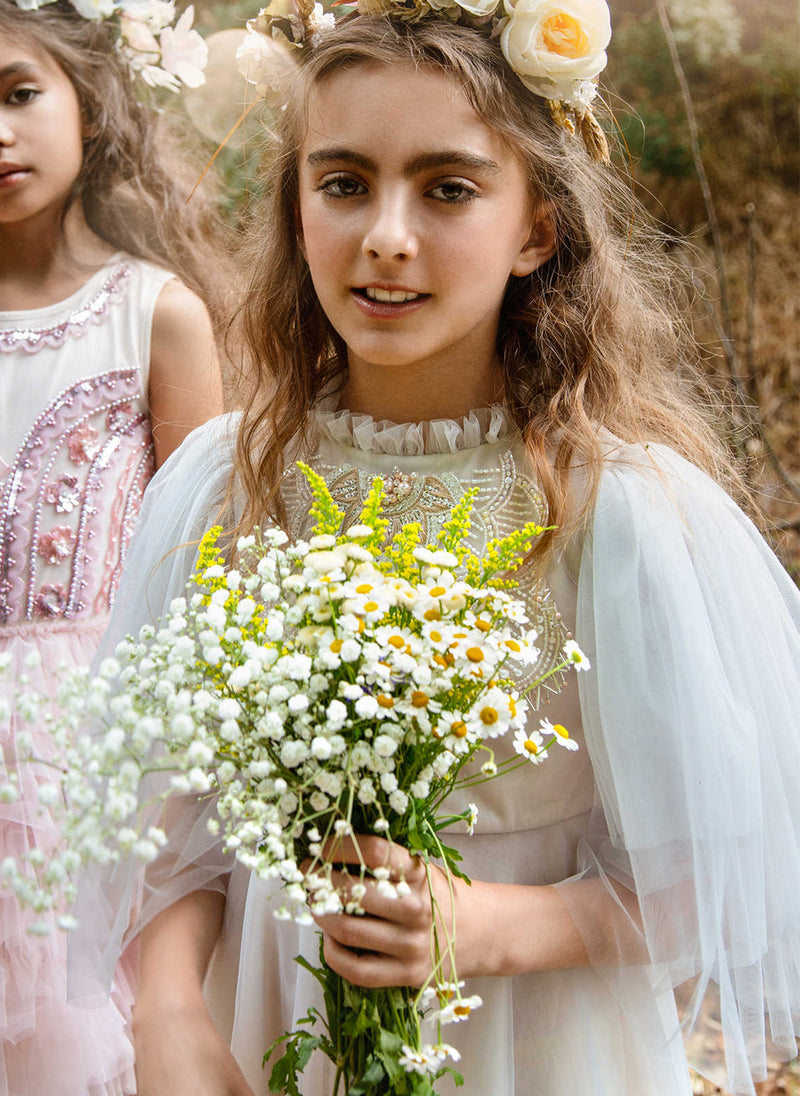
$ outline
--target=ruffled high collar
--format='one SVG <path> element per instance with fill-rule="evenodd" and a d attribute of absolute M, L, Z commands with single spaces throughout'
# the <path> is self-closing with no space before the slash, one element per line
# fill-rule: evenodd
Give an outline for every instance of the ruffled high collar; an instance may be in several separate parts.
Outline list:
<path fill-rule="evenodd" d="M 395 423 L 388 420 L 376 420 L 368 415 L 335 409 L 335 398 L 322 401 L 316 413 L 316 420 L 322 434 L 338 444 L 368 453 L 396 456 L 414 456 L 448 454 L 498 442 L 508 436 L 513 430 L 506 411 L 500 404 L 474 410 L 465 416 L 455 419 L 439 419 L 415 423 Z"/>

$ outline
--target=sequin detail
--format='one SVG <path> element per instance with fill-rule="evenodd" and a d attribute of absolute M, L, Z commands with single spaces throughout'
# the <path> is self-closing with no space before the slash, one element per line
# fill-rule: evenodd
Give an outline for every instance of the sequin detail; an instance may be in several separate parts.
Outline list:
<path fill-rule="evenodd" d="M 40 414 L 21 443 L 3 484 L 0 506 L 0 624 L 104 613 L 111 608 L 133 528 L 154 463 L 149 417 L 141 408 L 139 371 L 133 369 L 112 371 L 83 379 L 61 392 Z"/>
<path fill-rule="evenodd" d="M 122 302 L 126 295 L 132 271 L 130 264 L 122 263 L 113 269 L 96 294 L 58 324 L 47 328 L 22 328 L 0 329 L 0 352 L 9 353 L 21 349 L 28 353 L 34 353 L 45 347 L 58 348 L 70 337 L 82 337 L 90 324 L 102 322 L 108 315 L 109 305 Z"/>
<path fill-rule="evenodd" d="M 482 552 L 489 540 L 506 535 L 530 521 L 546 525 L 547 507 L 534 480 L 519 470 L 511 449 L 500 454 L 493 465 L 476 469 L 468 475 L 441 472 L 435 475 L 410 473 L 394 468 L 384 480 L 387 487 L 384 515 L 390 522 L 387 536 L 393 536 L 404 523 L 419 522 L 423 543 L 435 540 L 452 508 L 469 488 L 478 488 L 468 542 L 476 553 Z M 531 627 L 536 629 L 540 657 L 517 682 L 522 689 L 563 662 L 562 650 L 568 636 L 551 592 L 543 580 L 537 580 L 531 568 L 523 568 L 518 575 L 519 583 L 516 593 L 526 604 Z M 335 466 L 323 463 L 318 456 L 307 462 L 325 479 L 334 500 L 345 513 L 344 526 L 356 522 L 376 473 L 348 464 Z M 306 479 L 292 466 L 283 478 L 282 490 L 288 513 L 297 517 L 289 531 L 292 538 L 307 537 L 311 528 L 310 510 L 311 498 Z M 532 693 L 531 702 L 537 707 L 546 698 L 542 694 L 559 692 L 563 686 L 564 676 L 556 672 L 544 686 Z"/>

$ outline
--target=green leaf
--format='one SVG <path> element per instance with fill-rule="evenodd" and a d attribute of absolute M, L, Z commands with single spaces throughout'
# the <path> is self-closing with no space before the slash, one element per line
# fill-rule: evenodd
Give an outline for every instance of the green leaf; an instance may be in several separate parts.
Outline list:
<path fill-rule="evenodd" d="M 398 1061 L 402 1051 L 403 1039 L 396 1033 L 381 1027 L 378 1044 L 381 1060 L 395 1091 L 397 1091 L 396 1084 L 406 1076 L 405 1071 Z"/>
<path fill-rule="evenodd" d="M 298 1085 L 298 1074 L 302 1073 L 312 1054 L 323 1042 L 322 1037 L 314 1036 L 307 1032 L 295 1032 L 279 1038 L 269 1049 L 264 1056 L 263 1062 L 264 1066 L 277 1046 L 286 1039 L 286 1049 L 282 1057 L 275 1062 L 269 1077 L 269 1090 L 273 1093 L 286 1093 L 286 1096 L 300 1096 Z"/>
<path fill-rule="evenodd" d="M 347 1096 L 370 1096 L 371 1092 L 374 1096 L 378 1096 L 374 1088 L 382 1082 L 386 1076 L 383 1066 L 378 1059 L 372 1058 L 367 1065 L 362 1074 L 359 1081 L 348 1089 Z"/>

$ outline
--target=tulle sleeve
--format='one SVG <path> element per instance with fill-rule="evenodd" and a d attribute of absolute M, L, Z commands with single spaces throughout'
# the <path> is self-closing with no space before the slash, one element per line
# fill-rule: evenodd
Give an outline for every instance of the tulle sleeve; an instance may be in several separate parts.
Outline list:
<path fill-rule="evenodd" d="M 577 634 L 593 665 L 580 679 L 582 716 L 596 781 L 597 801 L 591 836 L 581 847 L 581 875 L 606 888 L 620 914 L 614 962 L 607 941 L 600 943 L 585 889 L 568 880 L 559 888 L 596 964 L 628 1009 L 636 1010 L 634 999 L 625 1000 L 626 971 L 649 957 L 651 986 L 676 990 L 690 1061 L 732 1093 L 754 1094 L 752 1079 L 764 1079 L 767 1054 L 793 1058 L 800 1024 L 800 595 L 757 531 L 726 494 L 697 469 L 661 446 L 608 463 L 580 565 Z"/>
<path fill-rule="evenodd" d="M 130 859 L 110 869 L 94 869 L 81 880 L 77 909 L 79 928 L 70 946 L 70 994 L 77 997 L 108 987 L 119 956 L 146 923 L 181 896 L 199 889 L 224 891 L 232 862 L 208 831 L 206 821 L 210 808 L 193 797 L 171 796 L 164 816 L 158 799 L 165 777 L 145 779 L 141 791 L 143 825 L 150 816 L 167 830 L 169 843 L 146 873 Z M 173 598 L 183 593 L 194 566 L 200 537 L 213 524 L 226 521 L 222 512 L 232 466 L 237 417 L 226 414 L 194 430 L 154 477 L 147 489 L 108 628 L 96 661 L 112 654 L 120 640 L 159 618 Z"/>

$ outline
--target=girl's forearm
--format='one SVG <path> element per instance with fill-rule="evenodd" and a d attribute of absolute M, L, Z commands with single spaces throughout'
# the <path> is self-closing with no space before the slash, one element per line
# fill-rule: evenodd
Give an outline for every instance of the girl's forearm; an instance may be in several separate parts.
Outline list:
<path fill-rule="evenodd" d="M 483 975 L 506 976 L 537 971 L 585 966 L 591 963 L 605 965 L 647 961 L 646 950 L 639 928 L 639 913 L 636 896 L 620 887 L 614 895 L 597 878 L 570 882 L 582 913 L 582 931 L 578 928 L 558 886 L 530 886 L 473 882 L 457 907 L 456 940 L 459 973 L 466 977 Z"/>
<path fill-rule="evenodd" d="M 589 961 L 583 942 L 557 890 L 550 886 L 533 886 L 486 883 L 474 880 L 470 886 L 465 885 L 456 906 L 455 929 L 457 969 L 460 977 L 509 976 L 533 971 L 586 965 Z"/>
<path fill-rule="evenodd" d="M 139 987 L 136 1009 L 138 1015 L 157 1006 L 159 1010 L 196 1004 L 201 998 L 203 982 L 222 924 L 225 902 L 224 894 L 208 891 L 198 891 L 186 896 L 163 911 L 146 926 L 140 936 Z"/>

